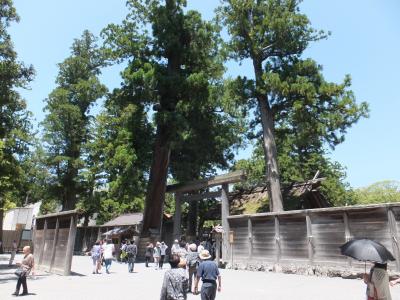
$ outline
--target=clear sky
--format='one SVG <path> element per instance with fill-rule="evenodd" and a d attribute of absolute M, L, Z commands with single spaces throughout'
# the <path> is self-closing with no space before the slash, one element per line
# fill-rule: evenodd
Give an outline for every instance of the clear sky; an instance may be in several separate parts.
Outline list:
<path fill-rule="evenodd" d="M 365 186 L 374 182 L 387 179 L 400 180 L 400 101 L 397 89 L 400 85 L 400 17 L 400 0 L 349 0 L 319 1 L 307 0 L 302 3 L 302 11 L 308 15 L 314 27 L 333 32 L 328 40 L 321 41 L 312 45 L 305 55 L 314 59 L 324 67 L 324 75 L 329 80 L 337 82 L 341 81 L 345 74 L 351 74 L 353 81 L 353 89 L 358 101 L 367 101 L 370 105 L 371 115 L 369 119 L 364 119 L 349 130 L 345 142 L 332 153 L 332 158 L 347 167 L 348 180 L 353 187 Z M 57 64 L 67 58 L 73 40 L 81 35 L 84 29 L 88 29 L 96 35 L 109 23 L 119 23 L 127 13 L 124 0 L 13 0 L 22 22 L 12 25 L 10 31 L 20 60 L 35 67 L 37 74 L 30 90 L 21 92 L 28 104 L 28 109 L 32 111 L 38 123 L 44 118 L 43 101 L 55 86 L 54 81 L 57 74 Z M 211 18 L 218 0 L 188 0 L 189 7 L 199 10 L 205 18 Z M 103 82 L 111 89 L 118 86 L 120 82 L 118 73 L 120 66 L 105 69 L 102 76 Z M 251 68 L 245 64 L 240 67 L 235 63 L 228 63 L 228 74 L 234 76 L 238 74 L 252 75 Z M 247 150 L 238 155 L 245 158 L 251 151 Z"/>

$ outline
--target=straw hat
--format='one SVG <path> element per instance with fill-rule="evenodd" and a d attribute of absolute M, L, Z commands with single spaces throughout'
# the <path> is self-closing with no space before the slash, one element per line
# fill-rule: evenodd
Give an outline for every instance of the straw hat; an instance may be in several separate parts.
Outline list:
<path fill-rule="evenodd" d="M 211 256 L 208 250 L 202 250 L 199 255 L 200 259 L 202 260 L 206 260 L 211 258 Z"/>

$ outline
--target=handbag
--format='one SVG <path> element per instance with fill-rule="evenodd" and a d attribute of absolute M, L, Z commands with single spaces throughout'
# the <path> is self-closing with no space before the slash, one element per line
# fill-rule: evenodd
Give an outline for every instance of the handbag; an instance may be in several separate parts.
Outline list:
<path fill-rule="evenodd" d="M 27 271 L 25 268 L 21 267 L 19 267 L 19 268 L 15 270 L 14 274 L 18 277 L 20 278 L 22 277 L 26 277 Z"/>

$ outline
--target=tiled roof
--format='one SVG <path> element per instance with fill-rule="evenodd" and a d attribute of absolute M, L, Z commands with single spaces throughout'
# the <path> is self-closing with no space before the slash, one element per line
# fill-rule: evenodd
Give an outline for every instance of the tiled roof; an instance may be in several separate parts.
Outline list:
<path fill-rule="evenodd" d="M 143 219 L 143 214 L 141 213 L 131 213 L 129 214 L 125 214 L 121 215 L 110 221 L 102 225 L 102 226 L 106 227 L 117 226 L 136 225 L 141 223 Z"/>

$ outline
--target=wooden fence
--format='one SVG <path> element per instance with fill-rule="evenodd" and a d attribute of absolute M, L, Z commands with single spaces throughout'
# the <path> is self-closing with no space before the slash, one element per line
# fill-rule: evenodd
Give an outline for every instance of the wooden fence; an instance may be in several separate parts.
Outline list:
<path fill-rule="evenodd" d="M 354 238 L 369 238 L 380 242 L 392 252 L 397 261 L 389 264 L 390 269 L 400 271 L 399 231 L 400 221 L 400 203 L 388 204 L 316 209 L 247 215 L 229 216 L 230 237 L 231 247 L 227 261 L 233 265 L 254 265 L 267 264 L 276 265 L 319 266 L 339 268 L 360 268 L 365 264 L 345 257 L 340 254 L 339 246 Z"/>
<path fill-rule="evenodd" d="M 38 268 L 46 271 L 63 275 L 69 275 L 71 271 L 71 266 L 74 246 L 76 233 L 77 219 L 77 215 L 76 211 L 66 211 L 64 212 L 37 217 L 34 232 L 33 242 L 34 246 L 34 254 L 36 265 Z"/>

